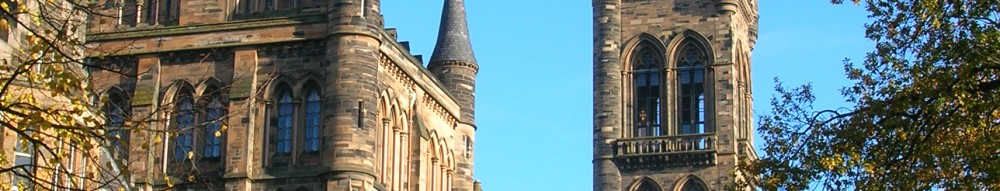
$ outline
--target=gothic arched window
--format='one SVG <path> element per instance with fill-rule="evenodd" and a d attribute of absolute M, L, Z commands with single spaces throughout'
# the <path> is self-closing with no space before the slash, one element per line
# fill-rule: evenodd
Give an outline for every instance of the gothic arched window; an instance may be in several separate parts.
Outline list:
<path fill-rule="evenodd" d="M 707 132 L 705 131 L 706 98 L 705 84 L 706 74 L 705 69 L 708 58 L 703 48 L 694 42 L 689 42 L 683 43 L 676 55 L 677 59 L 677 66 L 678 94 L 679 98 L 678 107 L 679 125 L 678 134 L 694 134 Z"/>
<path fill-rule="evenodd" d="M 681 191 L 707 191 L 708 189 L 704 187 L 704 185 L 700 183 L 701 182 L 694 178 L 691 178 L 686 181 L 681 189 Z"/>
<path fill-rule="evenodd" d="M 203 154 L 206 159 L 220 159 L 221 157 L 223 133 L 221 128 L 223 124 L 223 118 L 226 114 L 225 100 L 224 100 L 221 92 L 217 89 L 214 89 L 209 92 L 210 94 L 205 107 L 205 112 L 204 119 L 206 124 L 204 128 L 204 142 Z"/>
<path fill-rule="evenodd" d="M 105 127 L 107 130 L 108 142 L 111 147 L 113 156 L 118 159 L 127 160 L 129 133 L 124 127 L 124 124 L 128 117 L 128 107 L 129 105 L 125 97 L 118 92 L 113 92 L 108 94 L 109 99 L 105 104 L 104 109 L 105 121 L 106 119 Z"/>
<path fill-rule="evenodd" d="M 179 161 L 189 159 L 189 152 L 193 152 L 193 143 L 194 135 L 192 130 L 195 123 L 195 114 L 193 110 L 193 99 L 190 91 L 184 91 L 180 93 L 179 92 L 175 107 L 174 126 L 176 134 L 174 145 L 174 159 Z"/>
<path fill-rule="evenodd" d="M 292 95 L 290 90 L 286 88 L 282 88 L 278 93 L 277 104 L 277 113 L 276 136 L 275 138 L 277 142 L 275 153 L 282 155 L 292 154 L 292 138 L 293 114 L 294 108 Z"/>
<path fill-rule="evenodd" d="M 304 147 L 306 152 L 318 152 L 320 149 L 320 145 L 321 113 L 321 97 L 318 88 L 312 87 L 306 92 L 305 115 L 305 125 L 304 129 L 305 135 Z"/>
<path fill-rule="evenodd" d="M 638 47 L 632 57 L 632 66 L 634 106 L 633 107 L 634 117 L 635 137 L 657 136 L 661 134 L 660 130 L 661 124 L 661 99 L 660 95 L 661 85 L 661 76 L 662 62 L 661 55 L 654 46 L 644 45 Z"/>
<path fill-rule="evenodd" d="M 641 183 L 639 187 L 634 190 L 637 191 L 660 191 L 657 186 L 653 185 L 655 184 L 650 181 L 652 180 L 646 180 Z"/>

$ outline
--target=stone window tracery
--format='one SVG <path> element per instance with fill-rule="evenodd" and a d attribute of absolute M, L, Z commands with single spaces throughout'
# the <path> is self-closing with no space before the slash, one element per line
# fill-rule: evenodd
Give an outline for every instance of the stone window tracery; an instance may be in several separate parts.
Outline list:
<path fill-rule="evenodd" d="M 633 56 L 632 67 L 634 106 L 633 105 L 634 119 L 634 136 L 638 137 L 657 136 L 661 135 L 661 108 L 662 100 L 660 95 L 662 74 L 661 71 L 663 67 L 661 55 L 656 48 L 648 44 L 643 44 L 638 47 L 636 52 Z"/>
<path fill-rule="evenodd" d="M 700 45 L 690 41 L 682 44 L 677 55 L 677 63 L 678 99 L 678 121 L 679 125 L 678 134 L 694 134 L 706 132 L 705 122 L 706 118 L 706 90 L 705 85 L 706 73 L 705 69 L 707 60 L 707 55 Z"/>

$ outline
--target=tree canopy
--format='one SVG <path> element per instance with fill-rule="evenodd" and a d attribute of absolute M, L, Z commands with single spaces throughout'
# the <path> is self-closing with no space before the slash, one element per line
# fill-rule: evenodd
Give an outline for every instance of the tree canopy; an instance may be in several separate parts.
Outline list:
<path fill-rule="evenodd" d="M 759 118 L 758 130 L 765 142 L 763 149 L 767 154 L 758 161 L 751 163 L 744 170 L 760 175 L 757 184 L 766 190 L 847 189 L 870 190 L 1000 190 L 1000 80 L 1000 0 L 982 0 L 912 1 L 908 0 L 852 0 L 867 9 L 871 22 L 866 24 L 866 36 L 876 44 L 860 64 L 845 59 L 845 74 L 855 83 L 841 89 L 842 95 L 851 106 L 835 109 L 816 109 L 811 105 L 815 100 L 810 84 L 788 88 L 776 80 L 777 95 L 771 100 L 772 110 Z M 837 5 L 843 0 L 833 0 Z"/>

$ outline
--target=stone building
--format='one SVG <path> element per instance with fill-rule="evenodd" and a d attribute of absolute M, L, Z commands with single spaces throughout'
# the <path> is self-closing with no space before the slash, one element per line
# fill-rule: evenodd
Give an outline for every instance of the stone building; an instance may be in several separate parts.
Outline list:
<path fill-rule="evenodd" d="M 114 17 L 95 17 L 90 21 L 87 38 L 92 63 L 120 72 L 94 71 L 92 77 L 95 88 L 103 92 L 100 99 L 109 113 L 125 117 L 107 119 L 114 124 L 127 124 L 150 127 L 151 131 L 126 130 L 119 133 L 125 138 L 116 155 L 131 173 L 128 178 L 134 187 L 141 190 L 167 188 L 182 190 L 280 190 L 284 191 L 355 190 L 470 191 L 479 189 L 473 175 L 475 131 L 474 88 L 478 67 L 469 39 L 463 0 L 445 0 L 437 45 L 426 67 L 421 56 L 409 54 L 407 42 L 397 42 L 395 29 L 384 29 L 379 0 L 98 0 L 95 6 L 101 9 L 99 13 Z"/>
<path fill-rule="evenodd" d="M 675 190 L 692 191 L 723 190 L 734 185 L 735 180 L 753 178 L 737 172 L 738 162 L 757 159 L 752 144 L 751 117 L 750 56 L 756 40 L 758 14 L 755 0 L 593 0 L 594 48 L 594 191 L 662 191 Z M 739 191 L 752 188 L 734 188 Z"/>

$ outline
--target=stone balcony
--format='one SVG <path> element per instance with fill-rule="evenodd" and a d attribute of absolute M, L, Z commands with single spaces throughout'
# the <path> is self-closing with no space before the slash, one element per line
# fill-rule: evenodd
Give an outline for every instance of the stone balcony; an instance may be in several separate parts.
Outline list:
<path fill-rule="evenodd" d="M 691 134 L 648 137 L 628 138 L 615 141 L 613 147 L 614 160 L 618 167 L 624 170 L 641 169 L 659 169 L 672 167 L 691 166 L 712 166 L 716 165 L 717 147 L 717 136 L 713 133 L 707 133 L 703 134 Z"/>

